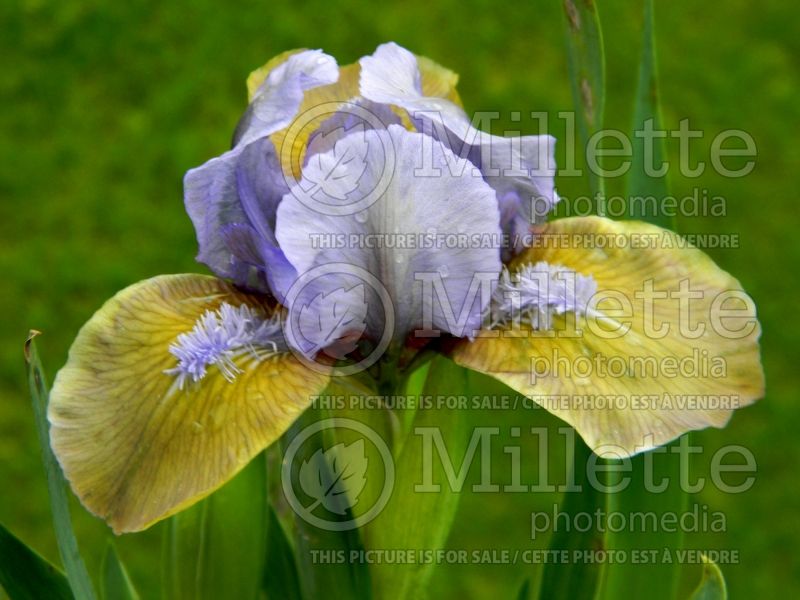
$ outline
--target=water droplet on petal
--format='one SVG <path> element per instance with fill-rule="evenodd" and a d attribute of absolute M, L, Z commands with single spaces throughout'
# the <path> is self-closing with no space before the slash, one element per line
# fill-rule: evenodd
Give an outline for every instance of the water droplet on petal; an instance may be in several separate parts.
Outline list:
<path fill-rule="evenodd" d="M 316 59 L 316 63 L 319 65 L 322 65 L 328 62 L 328 58 L 324 56 L 321 56 Z"/>
<path fill-rule="evenodd" d="M 443 265 L 439 266 L 437 270 L 439 274 L 442 278 L 445 278 L 449 276 L 449 270 L 448 266 L 443 264 Z"/>
<path fill-rule="evenodd" d="M 401 264 L 403 263 L 405 259 L 404 255 L 400 253 L 396 253 L 394 259 L 397 264 Z"/>
<path fill-rule="evenodd" d="M 355 214 L 355 220 L 359 223 L 366 223 L 368 219 L 368 214 L 366 210 L 365 210 Z"/>

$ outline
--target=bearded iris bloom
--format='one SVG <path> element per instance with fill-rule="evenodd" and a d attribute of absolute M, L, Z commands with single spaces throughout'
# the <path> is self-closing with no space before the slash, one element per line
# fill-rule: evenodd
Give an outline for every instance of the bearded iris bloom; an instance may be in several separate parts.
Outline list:
<path fill-rule="evenodd" d="M 214 491 L 283 433 L 337 375 L 377 365 L 380 378 L 406 364 L 423 347 L 448 354 L 457 364 L 485 373 L 532 398 L 573 426 L 593 449 L 614 446 L 624 456 L 663 444 L 689 430 L 725 425 L 734 407 L 748 405 L 764 393 L 754 308 L 738 282 L 697 249 L 687 248 L 675 234 L 647 224 L 592 217 L 545 221 L 545 215 L 559 200 L 554 187 L 554 141 L 551 136 L 499 137 L 478 130 L 460 105 L 454 73 L 392 43 L 344 68 L 320 51 L 293 51 L 278 56 L 248 78 L 250 103 L 236 130 L 232 149 L 185 175 L 185 205 L 197 231 L 199 259 L 217 275 L 164 275 L 132 285 L 107 302 L 80 331 L 53 386 L 49 409 L 52 446 L 74 491 L 86 507 L 120 532 L 140 530 L 183 509 Z M 689 375 L 659 372 L 649 377 L 629 367 L 615 373 L 570 374 L 552 366 L 605 356 L 664 361 L 699 351 L 724 360 L 724 372 Z M 736 397 L 737 405 L 703 406 L 615 403 L 586 407 L 586 396 L 637 398 L 663 394 Z M 651 239 L 651 243 L 599 247 L 585 241 L 604 237 L 618 240 Z"/>

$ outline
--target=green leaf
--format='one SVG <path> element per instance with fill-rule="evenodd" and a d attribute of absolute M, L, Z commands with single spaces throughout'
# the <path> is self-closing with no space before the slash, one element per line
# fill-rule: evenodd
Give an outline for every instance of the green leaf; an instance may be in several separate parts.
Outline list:
<path fill-rule="evenodd" d="M 606 547 L 610 550 L 620 551 L 628 557 L 628 561 L 610 563 L 606 566 L 601 597 L 611 600 L 621 596 L 644 597 L 655 600 L 672 600 L 676 596 L 681 567 L 677 561 L 663 561 L 661 552 L 666 549 L 672 557 L 683 545 L 683 531 L 667 532 L 660 528 L 655 531 L 640 531 L 629 527 L 619 531 L 609 531 L 606 535 Z M 614 512 L 627 516 L 639 512 L 655 515 L 658 522 L 667 513 L 681 515 L 687 510 L 688 496 L 680 487 L 681 454 L 671 452 L 678 442 L 631 458 L 631 473 L 615 475 L 630 477 L 630 483 L 625 489 L 608 495 L 607 514 Z M 633 564 L 631 557 L 635 551 L 658 549 L 659 553 L 645 564 Z M 658 486 L 667 481 L 666 489 L 657 493 L 652 486 Z M 607 485 L 613 485 L 614 481 L 608 480 Z"/>
<path fill-rule="evenodd" d="M 326 391 L 326 397 L 345 401 L 324 412 L 326 417 L 352 420 L 371 430 L 376 438 L 382 441 L 388 448 L 395 460 L 407 436 L 409 424 L 404 421 L 408 415 L 398 415 L 399 411 L 387 409 L 379 400 L 382 396 L 378 389 L 375 381 L 352 376 L 334 378 Z M 353 481 L 359 486 L 350 485 L 353 489 L 348 491 L 347 497 L 352 515 L 359 519 L 377 503 L 384 486 L 383 457 L 374 443 L 366 443 L 362 433 L 346 428 L 337 428 L 327 431 L 329 444 L 344 444 L 359 449 L 359 464 L 362 477 L 355 477 Z M 364 398 L 375 398 L 375 404 L 368 406 L 361 405 Z M 396 394 L 393 389 L 385 394 Z M 359 446 L 352 445 L 360 442 Z"/>
<path fill-rule="evenodd" d="M 544 567 L 540 588 L 540 597 L 545 599 L 560 600 L 587 600 L 595 598 L 596 591 L 600 581 L 602 566 L 597 562 L 572 559 L 574 552 L 602 550 L 605 546 L 604 536 L 595 528 L 588 528 L 585 532 L 562 529 L 555 530 L 549 546 L 552 551 L 566 551 L 569 560 L 547 562 Z M 582 491 L 566 491 L 558 510 L 569 516 L 570 521 L 574 521 L 573 515 L 580 513 L 594 514 L 600 508 L 605 507 L 606 495 L 591 485 L 587 478 L 586 464 L 593 453 L 582 440 L 576 436 L 571 464 L 572 471 L 569 481 L 580 487 Z"/>
<path fill-rule="evenodd" d="M 59 465 L 51 449 L 49 439 L 49 425 L 47 419 L 47 405 L 49 394 L 47 383 L 38 354 L 34 338 L 39 335 L 39 331 L 31 331 L 25 345 L 24 353 L 28 371 L 28 380 L 42 457 L 45 467 L 51 509 L 59 552 L 71 590 L 77 600 L 93 600 L 95 596 L 91 581 L 79 551 L 77 542 L 73 532 L 66 490 L 66 483 Z"/>
<path fill-rule="evenodd" d="M 690 600 L 727 600 L 727 592 L 725 580 L 719 567 L 705 556 L 703 556 L 703 573 L 700 583 L 691 596 Z"/>
<path fill-rule="evenodd" d="M 4 526 L 0 525 L 0 585 L 12 600 L 39 600 L 43 598 L 50 600 L 69 600 L 73 599 L 68 582 L 63 573 L 22 542 L 7 530 Z"/>
<path fill-rule="evenodd" d="M 370 549 L 437 550 L 444 548 L 448 535 L 453 524 L 461 492 L 452 490 L 444 471 L 442 460 L 451 460 L 455 469 L 459 468 L 467 450 L 470 435 L 463 411 L 431 408 L 417 408 L 410 434 L 403 444 L 396 462 L 396 475 L 392 496 L 382 513 L 364 528 L 365 545 Z M 417 598 L 423 593 L 434 571 L 435 563 L 430 561 L 422 564 L 375 564 L 372 568 L 373 590 L 376 598 Z M 407 387 L 404 394 L 418 398 L 421 394 L 427 397 L 469 393 L 469 372 L 444 357 L 436 357 L 432 362 L 422 389 Z M 430 459 L 432 466 L 432 481 L 441 487 L 438 492 L 416 491 L 416 486 L 423 483 L 424 466 Z M 421 435 L 421 430 L 431 431 L 435 429 L 441 436 L 440 440 L 446 448 L 446 456 L 442 458 L 437 454 L 437 446 L 432 437 Z M 415 378 L 410 383 L 419 386 L 421 382 Z"/>
<path fill-rule="evenodd" d="M 267 547 L 263 583 L 263 588 L 269 600 L 298 600 L 302 599 L 296 564 L 294 558 L 294 552 L 287 538 L 284 530 L 273 508 L 270 504 L 268 517 L 267 538 Z"/>
<path fill-rule="evenodd" d="M 118 555 L 113 543 L 109 542 L 103 560 L 101 570 L 102 574 L 101 583 L 102 597 L 106 600 L 138 600 L 139 596 L 127 572 Z"/>
<path fill-rule="evenodd" d="M 605 97 L 605 64 L 603 42 L 599 18 L 594 0 L 562 0 L 566 19 L 568 66 L 575 111 L 578 140 L 581 148 L 588 148 L 588 142 L 592 135 L 602 129 Z M 604 214 L 604 183 L 599 174 L 588 172 L 591 193 L 600 199 L 598 214 Z"/>
<path fill-rule="evenodd" d="M 530 579 L 526 578 L 521 585 L 519 590 L 517 594 L 517 600 L 529 600 L 530 596 Z"/>
<path fill-rule="evenodd" d="M 305 516 L 309 508 L 313 506 L 313 515 L 322 514 L 319 518 L 329 523 L 353 521 L 354 516 L 346 494 L 341 494 L 335 511 L 330 511 L 319 502 L 319 498 L 301 496 L 300 471 L 302 464 L 311 464 L 323 481 L 334 481 L 332 458 L 326 451 L 339 441 L 331 429 L 323 429 L 308 436 L 298 447 L 293 457 L 285 459 L 291 481 L 283 484 L 289 485 L 307 510 L 302 515 L 290 508 L 292 518 L 296 561 L 302 597 L 308 600 L 322 597 L 334 599 L 370 599 L 370 575 L 367 565 L 363 562 L 350 560 L 351 554 L 363 551 L 363 546 L 357 529 L 332 530 L 318 526 Z M 308 428 L 329 417 L 329 412 L 312 406 L 293 424 L 281 440 L 281 447 L 284 455 L 294 439 Z"/>
<path fill-rule="evenodd" d="M 203 501 L 171 518 L 164 538 L 163 583 L 163 596 L 172 600 L 188 599 L 197 600 L 229 597 L 245 599 L 257 599 L 262 585 L 263 569 L 266 552 L 267 509 L 265 460 L 263 452 L 227 484 Z"/>
<path fill-rule="evenodd" d="M 631 135 L 633 155 L 627 182 L 627 195 L 630 203 L 628 214 L 630 218 L 642 220 L 670 229 L 675 229 L 674 217 L 666 217 L 661 209 L 664 198 L 670 193 L 666 173 L 661 174 L 660 170 L 666 156 L 665 137 L 653 137 L 646 145 L 644 137 Z M 639 67 L 638 83 L 635 100 L 632 132 L 641 131 L 648 125 L 656 132 L 662 128 L 662 120 L 659 99 L 654 23 L 654 0 L 644 0 L 643 34 Z M 639 199 L 653 197 L 658 208 L 654 214 L 651 209 L 652 203 L 633 199 Z"/>

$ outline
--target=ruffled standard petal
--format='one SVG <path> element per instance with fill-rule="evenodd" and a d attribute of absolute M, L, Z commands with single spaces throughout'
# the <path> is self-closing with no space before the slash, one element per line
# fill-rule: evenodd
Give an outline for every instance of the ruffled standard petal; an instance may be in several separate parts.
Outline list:
<path fill-rule="evenodd" d="M 533 399 L 574 427 L 592 449 L 609 449 L 618 454 L 632 454 L 661 445 L 690 430 L 725 426 L 735 408 L 751 404 L 765 393 L 758 343 L 760 330 L 753 303 L 735 279 L 715 265 L 711 259 L 670 232 L 641 222 L 616 222 L 597 217 L 560 219 L 537 228 L 537 246 L 520 254 L 510 270 L 522 267 L 530 273 L 543 270 L 554 277 L 565 271 L 575 274 L 579 288 L 568 300 L 574 303 L 582 288 L 593 299 L 578 311 L 577 328 L 568 326 L 565 305 L 554 292 L 540 296 L 544 312 L 559 325 L 550 331 L 533 331 L 529 322 L 511 330 L 507 327 L 485 331 L 473 343 L 459 343 L 453 355 L 457 363 L 492 376 Z"/>
<path fill-rule="evenodd" d="M 270 137 L 288 126 L 298 114 L 305 99 L 317 89 L 329 87 L 339 79 L 339 69 L 334 59 L 318 50 L 300 50 L 283 53 L 252 74 L 248 81 L 251 101 L 234 134 L 234 147 L 224 154 L 188 171 L 183 182 L 186 208 L 196 228 L 199 247 L 198 260 L 208 266 L 218 275 L 259 291 L 275 291 L 275 279 L 294 275 L 276 244 L 273 232 L 276 206 L 288 188 L 274 144 Z M 249 259 L 261 257 L 256 263 Z"/>
<path fill-rule="evenodd" d="M 256 291 L 269 292 L 282 300 L 279 290 L 286 287 L 280 283 L 293 279 L 297 275 L 276 243 L 273 231 L 277 205 L 299 173 L 307 154 L 315 154 L 326 150 L 347 131 L 354 127 L 383 128 L 400 120 L 389 108 L 362 100 L 350 101 L 358 96 L 359 64 L 338 68 L 334 59 L 318 50 L 294 50 L 279 55 L 251 74 L 247 83 L 251 102 L 236 130 L 233 149 L 187 172 L 184 182 L 186 208 L 196 228 L 199 247 L 198 259 L 219 276 Z M 457 79 L 455 74 L 429 61 L 424 69 L 423 85 L 434 92 L 458 99 L 453 87 Z"/>
<path fill-rule="evenodd" d="M 399 106 L 408 111 L 418 130 L 434 137 L 447 146 L 462 161 L 466 160 L 473 165 L 496 191 L 501 205 L 503 231 L 513 236 L 519 235 L 521 231 L 520 223 L 540 223 L 559 200 L 554 185 L 556 168 L 555 155 L 555 138 L 548 135 L 513 137 L 494 136 L 476 129 L 462 108 L 448 97 L 436 97 L 427 93 L 420 74 L 420 62 L 411 52 L 393 43 L 380 45 L 373 55 L 361 59 L 360 87 L 362 96 L 372 101 Z"/>
<path fill-rule="evenodd" d="M 364 274 L 376 279 L 392 299 L 394 322 L 393 340 L 398 341 L 423 324 L 427 313 L 434 327 L 458 336 L 467 335 L 479 327 L 485 299 L 475 292 L 476 276 L 500 273 L 499 215 L 493 190 L 481 179 L 466 173 L 454 176 L 445 169 L 436 177 L 416 175 L 424 160 L 423 135 L 392 124 L 387 130 L 364 130 L 338 140 L 331 151 L 314 156 L 303 171 L 303 179 L 285 196 L 278 209 L 276 236 L 286 256 L 299 274 L 326 265 L 340 265 L 340 270 L 316 282 L 322 289 L 314 288 L 314 298 L 345 297 L 344 292 L 355 289 L 359 281 L 368 290 L 376 286 Z M 368 333 L 380 338 L 386 321 L 373 296 L 354 292 L 349 295 L 355 305 L 350 314 L 361 314 L 364 301 L 368 303 Z M 433 160 L 440 165 L 446 160 L 447 148 L 433 147 Z M 429 293 L 438 283 L 445 298 Z"/>
<path fill-rule="evenodd" d="M 235 475 L 249 460 L 280 436 L 326 385 L 328 376 L 318 370 L 311 372 L 285 350 L 275 310 L 215 278 L 196 275 L 170 275 L 143 281 L 124 290 L 104 305 L 80 331 L 70 351 L 68 361 L 55 380 L 49 403 L 52 447 L 75 493 L 89 510 L 107 521 L 117 533 L 141 530 L 205 497 Z"/>
<path fill-rule="evenodd" d="M 319 50 L 307 50 L 281 54 L 275 62 L 270 61 L 262 82 L 253 93 L 247 113 L 237 128 L 236 145 L 246 145 L 257 139 L 274 133 L 288 126 L 299 112 L 307 92 L 317 88 L 335 83 L 339 77 L 339 70 L 335 59 Z M 252 75 L 248 83 L 251 88 Z"/>
<path fill-rule="evenodd" d="M 309 138 L 321 124 L 335 114 L 341 105 L 355 99 L 358 95 L 358 87 L 359 69 L 357 63 L 340 67 L 338 79 L 334 82 L 307 90 L 299 107 L 295 118 L 271 135 L 279 156 L 281 165 L 288 179 L 297 179 L 300 174 L 300 168 L 303 163 Z"/>
<path fill-rule="evenodd" d="M 199 248 L 197 260 L 205 264 L 218 276 L 231 279 L 238 284 L 257 291 L 276 293 L 278 279 L 293 276 L 293 271 L 278 247 L 274 234 L 275 217 L 278 203 L 288 190 L 273 144 L 268 138 L 263 138 L 243 147 L 235 149 L 209 161 L 200 167 L 188 171 L 184 179 L 184 198 L 187 211 L 195 227 Z"/>
<path fill-rule="evenodd" d="M 444 97 L 425 94 L 423 80 L 418 60 L 414 54 L 394 42 L 379 45 L 373 55 L 361 58 L 359 62 L 361 67 L 359 86 L 361 96 L 374 102 L 397 106 L 408 111 L 412 119 L 417 119 L 417 113 L 429 116 L 433 113 L 437 113 L 447 128 L 461 131 L 465 122 L 469 125 L 469 120 L 460 105 Z M 431 85 L 429 89 L 435 89 L 441 87 Z"/>
<path fill-rule="evenodd" d="M 363 122 L 367 128 L 384 128 L 400 119 L 387 107 L 376 106 L 359 97 L 360 64 L 356 63 L 339 67 L 339 79 L 334 83 L 323 85 L 306 90 L 302 102 L 297 111 L 297 119 L 289 125 L 270 136 L 277 149 L 284 170 L 288 177 L 299 178 L 301 166 L 307 160 L 306 153 L 311 150 L 309 140 L 332 122 L 341 122 L 349 119 Z M 444 98 L 460 107 L 460 100 L 455 87 L 459 76 L 425 57 L 417 57 L 422 92 L 426 95 Z M 279 61 L 274 60 L 252 74 L 248 81 L 248 87 L 253 87 L 256 81 L 262 81 Z M 364 111 L 371 113 L 364 117 Z"/>

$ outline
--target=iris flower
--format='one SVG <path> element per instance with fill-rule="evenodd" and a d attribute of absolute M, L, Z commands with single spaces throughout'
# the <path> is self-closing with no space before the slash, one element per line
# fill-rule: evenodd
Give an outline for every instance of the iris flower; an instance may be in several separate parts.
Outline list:
<path fill-rule="evenodd" d="M 696 248 L 687 248 L 675 234 L 647 224 L 590 217 L 546 221 L 546 214 L 559 200 L 554 187 L 554 140 L 551 136 L 500 137 L 478 130 L 460 105 L 454 72 L 389 42 L 355 64 L 341 67 L 321 50 L 284 52 L 248 78 L 250 102 L 234 134 L 233 149 L 186 173 L 185 205 L 198 234 L 199 259 L 216 275 L 164 275 L 136 283 L 111 298 L 81 329 L 54 383 L 49 408 L 52 446 L 75 493 L 90 511 L 106 520 L 117 533 L 141 530 L 212 493 L 284 432 L 335 377 L 364 368 L 386 382 L 424 353 L 443 352 L 459 364 L 491 376 L 535 400 L 574 427 L 593 449 L 612 446 L 625 456 L 660 445 L 689 430 L 726 424 L 733 409 L 753 402 L 764 393 L 755 310 L 739 283 Z M 539 367 L 544 362 L 605 356 L 668 359 L 699 352 L 725 361 L 721 372 L 697 375 L 645 374 L 628 369 L 610 376 L 594 372 L 584 376 Z M 632 398 L 663 394 L 736 397 L 734 406 L 585 405 L 589 395 Z M 658 243 L 597 246 L 586 241 L 602 237 L 618 240 L 655 239 Z"/>

